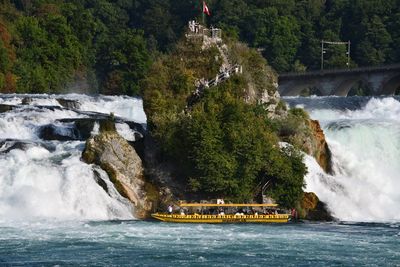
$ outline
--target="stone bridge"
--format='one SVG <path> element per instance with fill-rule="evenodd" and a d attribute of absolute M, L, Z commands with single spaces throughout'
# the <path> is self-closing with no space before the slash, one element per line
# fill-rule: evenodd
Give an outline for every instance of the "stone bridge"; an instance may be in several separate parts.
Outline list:
<path fill-rule="evenodd" d="M 326 70 L 320 71 L 313 71 L 301 73 L 285 73 L 279 75 L 279 91 L 282 96 L 293 96 L 300 95 L 307 90 L 313 94 L 324 96 L 330 95 L 343 96 L 347 96 L 350 91 L 361 84 L 362 88 L 368 88 L 367 95 L 392 95 L 399 94 L 400 82 L 400 64 L 389 65 L 374 67 L 365 67 L 349 69 Z"/>

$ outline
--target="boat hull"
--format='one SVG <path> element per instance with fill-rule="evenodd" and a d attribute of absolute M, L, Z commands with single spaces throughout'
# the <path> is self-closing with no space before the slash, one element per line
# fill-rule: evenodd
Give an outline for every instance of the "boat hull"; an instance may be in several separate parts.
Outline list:
<path fill-rule="evenodd" d="M 166 222 L 181 223 L 287 223 L 289 220 L 289 214 L 265 215 L 183 215 L 173 214 L 155 213 L 151 216 L 158 220 Z"/>

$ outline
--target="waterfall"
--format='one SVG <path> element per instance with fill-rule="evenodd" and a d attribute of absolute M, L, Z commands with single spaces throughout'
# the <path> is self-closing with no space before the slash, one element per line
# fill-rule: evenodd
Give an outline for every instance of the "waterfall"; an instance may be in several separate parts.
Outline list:
<path fill-rule="evenodd" d="M 333 155 L 333 175 L 326 175 L 312 157 L 307 157 L 305 161 L 308 167 L 309 173 L 306 177 L 307 191 L 315 192 L 322 201 L 326 202 L 333 215 L 341 220 L 350 221 L 372 221 L 377 222 L 400 221 L 400 103 L 397 97 L 376 98 L 354 97 L 349 99 L 338 97 L 325 97 L 321 98 L 305 99 L 300 98 L 287 100 L 292 105 L 300 105 L 307 109 L 313 119 L 319 120 L 323 128 L 329 145 Z"/>
<path fill-rule="evenodd" d="M 135 132 L 124 120 L 136 122 L 145 126 L 146 116 L 140 99 L 118 96 L 99 96 L 73 95 L 0 95 L 0 219 L 16 220 L 54 219 L 71 220 L 91 220 L 132 219 L 131 205 L 119 195 L 105 173 L 94 166 L 83 163 L 80 159 L 84 144 L 83 140 L 56 141 L 41 139 L 40 130 L 44 125 L 53 125 L 58 133 L 65 135 L 72 135 L 71 124 L 60 123 L 60 119 L 85 118 L 100 116 L 112 112 L 123 120 L 118 123 L 117 130 L 129 140 L 135 139 Z M 311 98 L 285 98 L 290 105 L 303 107 L 310 112 L 311 117 L 320 121 L 331 149 L 334 174 L 330 175 L 324 173 L 312 157 L 305 157 L 309 172 L 306 177 L 306 190 L 315 192 L 322 201 L 326 202 L 333 215 L 341 220 L 352 221 L 400 221 L 400 128 L 400 102 L 398 97 L 375 98 L 361 97 L 315 97 Z M 80 103 L 78 108 L 63 108 L 57 99 L 66 99 Z M 99 178 L 107 185 L 107 192 L 96 182 Z M 22 105 L 23 98 L 30 98 L 29 105 Z M 12 106 L 11 110 L 2 110 L 1 106 Z"/>
<path fill-rule="evenodd" d="M 60 123 L 59 119 L 91 118 L 112 112 L 125 120 L 145 124 L 146 120 L 141 99 L 117 96 L 113 97 L 105 96 L 92 97 L 83 95 L 0 95 L 0 105 L 13 107 L 5 112 L 0 111 L 0 220 L 36 220 L 49 219 L 72 220 L 91 220 L 132 219 L 132 206 L 127 200 L 120 196 L 113 186 L 105 172 L 95 166 L 86 164 L 79 159 L 84 148 L 84 140 L 76 140 L 60 141 L 54 140 L 42 140 L 40 132 L 44 125 L 51 125 L 55 127 L 57 133 L 68 135 L 71 131 L 71 123 Z M 122 122 L 117 124 L 118 132 L 129 139 L 134 138 L 134 131 L 126 124 Z M 57 100 L 61 98 L 79 103 L 79 108 L 63 108 Z M 97 182 L 99 178 L 108 188 L 107 193 Z M 23 98 L 29 98 L 29 105 L 22 105 Z"/>

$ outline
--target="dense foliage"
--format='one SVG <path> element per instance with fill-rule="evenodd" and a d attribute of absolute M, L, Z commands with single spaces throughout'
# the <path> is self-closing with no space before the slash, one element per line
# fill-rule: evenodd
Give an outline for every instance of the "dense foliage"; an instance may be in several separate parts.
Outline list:
<path fill-rule="evenodd" d="M 305 68 L 312 69 L 318 69 L 320 65 L 321 45 L 320 40 L 337 41 L 351 41 L 351 64 L 360 66 L 377 65 L 386 63 L 399 62 L 400 56 L 397 42 L 400 35 L 400 29 L 398 19 L 400 15 L 400 2 L 396 0 L 274 0 L 270 1 L 250 0 L 212 0 L 212 7 L 215 15 L 211 18 L 212 22 L 240 37 L 252 46 L 264 49 L 263 54 L 277 71 L 300 71 Z M 327 45 L 325 68 L 346 68 L 346 47 Z"/>
<path fill-rule="evenodd" d="M 196 17 L 201 20 L 201 0 L 136 0 L 132 1 L 108 0 L 8 0 L 0 2 L 0 92 L 48 92 L 75 91 L 98 92 L 112 94 L 138 94 L 140 82 L 145 76 L 151 61 L 159 52 L 170 51 L 181 37 L 188 20 Z M 258 0 L 207 0 L 212 14 L 207 20 L 208 24 L 216 25 L 224 29 L 225 34 L 238 38 L 253 47 L 261 49 L 265 58 L 278 71 L 303 71 L 307 69 L 318 69 L 320 65 L 321 39 L 332 41 L 351 41 L 351 66 L 370 66 L 400 61 L 400 53 L 397 44 L 400 38 L 400 2 L 396 0 L 285 0 L 262 1 Z M 338 68 L 345 67 L 347 61 L 346 46 L 326 46 L 325 68 Z"/>
<path fill-rule="evenodd" d="M 266 183 L 270 183 L 268 194 L 273 197 L 283 206 L 293 206 L 302 194 L 303 178 L 306 171 L 301 155 L 292 148 L 281 149 L 278 144 L 278 139 L 271 127 L 267 114 L 263 108 L 254 104 L 246 104 L 234 91 L 242 87 L 242 80 L 239 78 L 222 85 L 210 92 L 195 109 L 190 116 L 182 118 L 173 137 L 174 142 L 173 157 L 187 165 L 185 177 L 189 177 L 190 190 L 204 192 L 215 197 L 234 198 L 240 201 L 254 200 L 260 192 L 260 187 Z"/>
<path fill-rule="evenodd" d="M 130 26 L 130 17 L 125 7 L 111 1 L 41 1 L 3 1 L 0 5 L 0 55 L 2 64 L 0 66 L 0 88 L 6 92 L 59 92 L 72 91 L 97 92 L 109 94 L 139 94 L 139 82 L 144 76 L 151 63 L 146 41 L 143 31 Z M 7 77 L 10 82 L 4 82 Z"/>

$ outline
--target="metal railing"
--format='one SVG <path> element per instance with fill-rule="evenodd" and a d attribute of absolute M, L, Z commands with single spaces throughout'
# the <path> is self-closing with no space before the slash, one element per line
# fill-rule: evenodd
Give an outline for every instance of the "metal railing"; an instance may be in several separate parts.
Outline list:
<path fill-rule="evenodd" d="M 218 73 L 214 79 L 209 80 L 205 80 L 203 79 L 199 81 L 194 92 L 187 98 L 187 105 L 185 109 L 185 111 L 187 111 L 191 109 L 191 107 L 195 104 L 201 99 L 204 94 L 205 90 L 211 87 L 214 87 L 230 78 L 233 74 L 240 73 L 242 73 L 242 66 L 238 64 L 236 64 L 228 69 L 222 70 Z"/>

